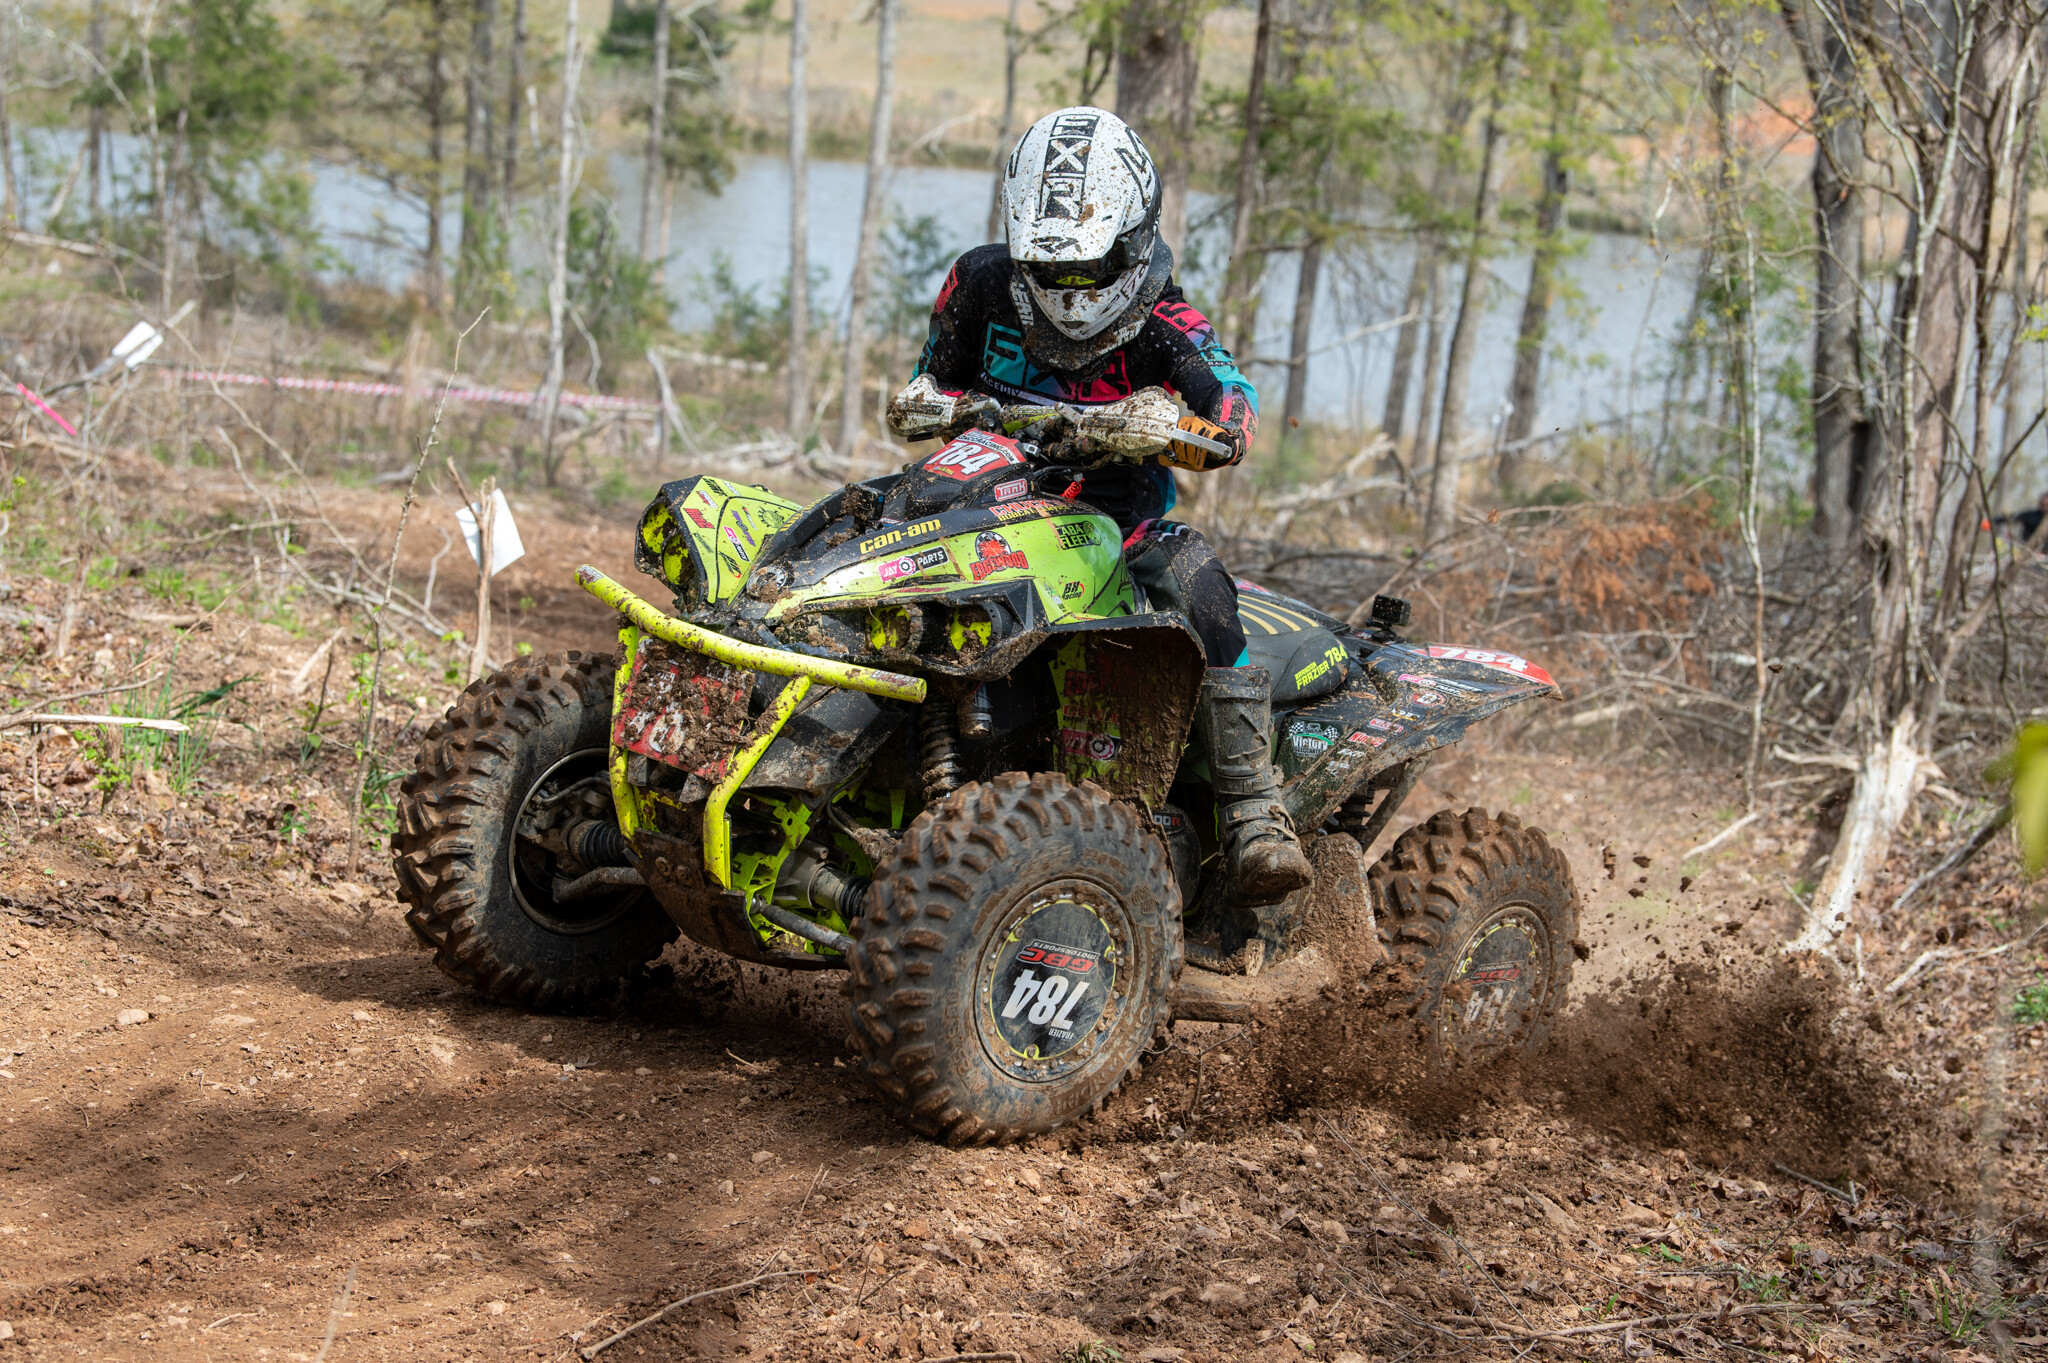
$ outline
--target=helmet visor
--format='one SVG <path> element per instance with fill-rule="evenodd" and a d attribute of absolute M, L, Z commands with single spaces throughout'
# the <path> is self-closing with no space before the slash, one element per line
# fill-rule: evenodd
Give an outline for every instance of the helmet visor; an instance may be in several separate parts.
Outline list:
<path fill-rule="evenodd" d="M 1120 244 L 1107 255 L 1089 261 L 1029 261 L 1020 263 L 1033 282 L 1045 291 L 1092 290 L 1110 287 L 1129 267 L 1123 260 L 1125 254 Z"/>

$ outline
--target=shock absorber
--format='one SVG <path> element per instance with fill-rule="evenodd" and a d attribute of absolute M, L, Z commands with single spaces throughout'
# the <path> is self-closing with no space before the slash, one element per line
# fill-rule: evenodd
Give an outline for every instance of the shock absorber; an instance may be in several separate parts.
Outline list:
<path fill-rule="evenodd" d="M 922 736 L 920 777 L 925 788 L 927 804 L 936 802 L 965 782 L 958 751 L 957 712 L 953 704 L 942 699 L 924 704 L 919 711 Z"/>

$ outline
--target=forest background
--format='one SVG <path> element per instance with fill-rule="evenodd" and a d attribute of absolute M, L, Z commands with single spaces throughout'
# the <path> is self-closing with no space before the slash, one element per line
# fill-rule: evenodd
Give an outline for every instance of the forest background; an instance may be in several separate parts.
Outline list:
<path fill-rule="evenodd" d="M 954 253 L 996 232 L 995 166 L 1031 117 L 1069 102 L 1114 106 L 1144 134 L 1164 172 L 1164 230 L 1188 283 L 1265 389 L 1265 435 L 1245 469 L 1184 486 L 1185 507 L 1245 568 L 1345 609 L 1404 588 L 1475 643 L 1570 656 L 1575 724 L 1655 722 L 1668 756 L 1737 764 L 1745 808 L 1813 767 L 1834 774 L 1814 810 L 1833 846 L 1797 889 L 1803 947 L 1831 949 L 1927 791 L 1989 830 L 2010 817 L 1986 766 L 2043 707 L 2040 573 L 2027 509 L 2048 467 L 2037 183 L 2043 16 L 2014 0 L 1613 4 L 1558 0 L 984 3 L 580 4 L 580 0 L 85 1 L 0 11 L 0 210 L 9 240 L 7 371 L 23 384 L 13 446 L 76 460 L 54 484 L 20 482 L 8 554 L 30 567 L 111 524 L 76 501 L 116 445 L 180 466 L 242 460 L 199 386 L 261 432 L 251 463 L 411 492 L 431 444 L 474 479 L 628 507 L 688 462 L 785 482 L 832 481 L 902 461 L 875 418 L 914 358 L 935 284 Z M 293 563 L 281 536 L 279 589 L 361 614 L 381 661 L 387 625 L 451 649 L 485 617 L 457 623 L 351 542 L 349 572 L 325 581 Z M 149 367 L 103 359 L 137 318 L 173 333 Z M 753 186 L 725 235 L 676 237 L 696 207 Z M 1648 273 L 1607 300 L 1599 243 L 1630 242 Z M 62 436 L 34 395 L 70 392 L 88 412 Z M 787 253 L 766 279 L 733 263 L 778 234 Z M 354 743 L 365 768 L 396 769 L 376 741 L 373 701 Z M 77 526 L 41 534 L 36 491 L 61 495 Z M 851 246 L 838 278 L 810 255 L 820 233 Z M 827 181 L 811 161 L 859 155 L 863 171 Z M 1337 373 L 1342 402 L 1311 404 L 1312 378 Z M 238 383 L 262 393 L 260 423 L 226 395 Z M 454 376 L 503 393 L 446 401 Z M 760 193 L 756 172 L 780 159 L 780 195 Z M 1587 343 L 1603 325 L 1626 354 Z"/>

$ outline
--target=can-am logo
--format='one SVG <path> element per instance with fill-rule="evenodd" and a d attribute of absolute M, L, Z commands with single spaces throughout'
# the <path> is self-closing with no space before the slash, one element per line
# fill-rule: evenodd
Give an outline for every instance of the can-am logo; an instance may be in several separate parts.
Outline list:
<path fill-rule="evenodd" d="M 948 563 L 948 552 L 941 546 L 936 546 L 882 563 L 879 576 L 883 582 L 890 582 Z"/>
<path fill-rule="evenodd" d="M 977 558 L 971 565 L 971 577 L 978 583 L 997 571 L 1029 568 L 1028 555 L 1013 550 L 1001 534 L 994 531 L 985 531 L 977 537 L 975 544 Z"/>
<path fill-rule="evenodd" d="M 992 469 L 1026 463 L 1025 458 L 1014 442 L 989 432 L 967 431 L 925 462 L 923 467 L 930 472 L 959 481 L 968 481 Z"/>
<path fill-rule="evenodd" d="M 1426 651 L 1430 657 L 1468 661 L 1495 669 L 1508 671 L 1546 685 L 1554 684 L 1553 678 L 1542 668 L 1519 656 L 1504 652 L 1459 646 L 1429 645 Z"/>

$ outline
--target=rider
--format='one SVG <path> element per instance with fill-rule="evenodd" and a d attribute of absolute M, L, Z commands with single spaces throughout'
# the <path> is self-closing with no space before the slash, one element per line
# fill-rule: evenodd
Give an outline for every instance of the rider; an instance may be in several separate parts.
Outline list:
<path fill-rule="evenodd" d="M 1076 106 L 1045 116 L 1025 133 L 1009 159 L 1002 195 L 1008 243 L 980 246 L 959 257 L 941 288 L 915 377 L 889 404 L 890 425 L 911 440 L 955 429 L 989 402 L 1066 404 L 1084 409 L 1078 428 L 1144 462 L 1116 461 L 1085 473 L 1083 498 L 1122 527 L 1129 571 L 1156 607 L 1183 610 L 1203 644 L 1208 659 L 1195 719 L 1220 807 L 1233 893 L 1242 904 L 1270 902 L 1308 884 L 1313 876 L 1279 796 L 1271 762 L 1270 677 L 1249 661 L 1233 580 L 1198 530 L 1165 518 L 1176 500 L 1170 466 L 1198 471 L 1236 464 L 1250 448 L 1257 425 L 1256 393 L 1208 322 L 1171 280 L 1173 254 L 1159 236 L 1160 183 L 1153 161 L 1137 134 L 1112 113 Z M 1157 388 L 1171 389 L 1194 411 L 1178 419 Z M 1173 437 L 1184 432 L 1228 447 L 1227 456 Z"/>

